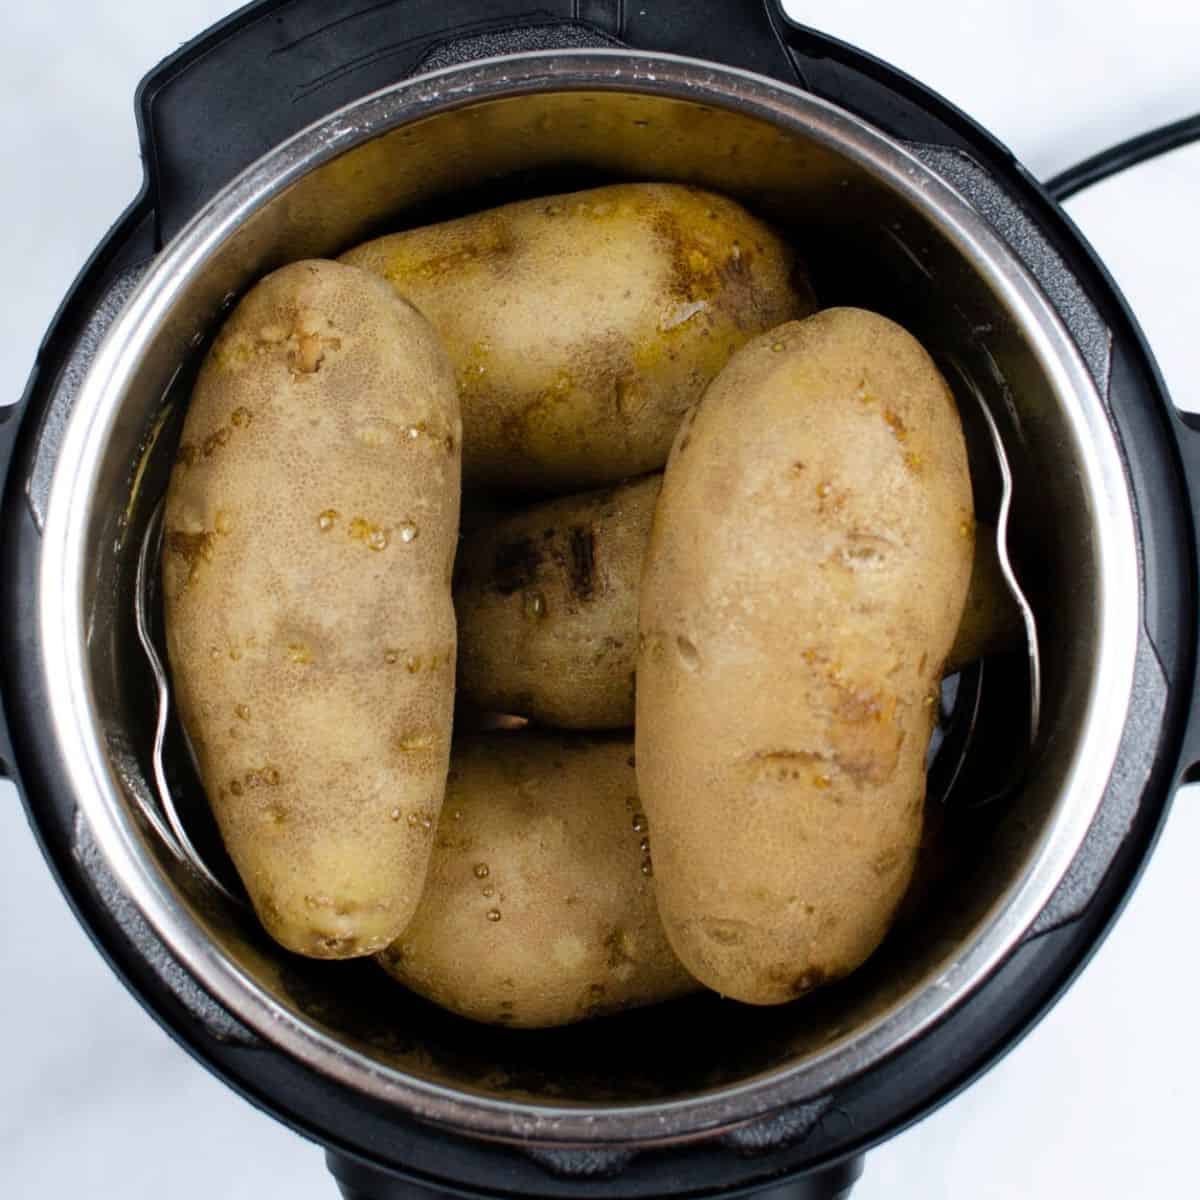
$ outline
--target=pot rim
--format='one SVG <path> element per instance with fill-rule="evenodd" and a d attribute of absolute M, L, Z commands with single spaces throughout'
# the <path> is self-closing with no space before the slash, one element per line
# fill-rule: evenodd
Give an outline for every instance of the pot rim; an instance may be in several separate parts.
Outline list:
<path fill-rule="evenodd" d="M 173 955 L 224 1007 L 258 1035 L 324 1077 L 439 1126 L 488 1140 L 550 1144 L 661 1144 L 686 1141 L 819 1096 L 889 1057 L 949 1014 L 1011 954 L 1050 898 L 1082 843 L 1103 796 L 1127 714 L 1138 636 L 1139 572 L 1132 504 L 1116 443 L 1101 400 L 1074 343 L 1037 283 L 980 214 L 936 174 L 883 132 L 825 100 L 747 71 L 674 55 L 591 49 L 548 51 L 483 60 L 400 82 L 335 111 L 267 153 L 217 194 L 160 253 L 108 333 L 85 380 L 66 429 L 48 500 L 37 606 L 50 728 L 76 801 L 116 879 Z M 738 111 L 803 134 L 853 162 L 927 216 L 1014 315 L 1058 399 L 1084 469 L 1098 558 L 1097 623 L 1103 635 L 1081 728 L 1052 817 L 1022 872 L 991 905 L 973 940 L 947 959 L 936 980 L 894 1002 L 875 1019 L 798 1063 L 694 1096 L 654 1103 L 558 1106 L 490 1098 L 417 1078 L 382 1063 L 312 1026 L 298 1011 L 279 1003 L 208 939 L 133 827 L 116 773 L 102 745 L 98 712 L 87 666 L 86 571 L 89 527 L 104 450 L 145 348 L 162 330 L 175 300 L 244 221 L 310 171 L 384 132 L 443 111 L 492 100 L 552 91 L 613 91 L 657 95 Z"/>

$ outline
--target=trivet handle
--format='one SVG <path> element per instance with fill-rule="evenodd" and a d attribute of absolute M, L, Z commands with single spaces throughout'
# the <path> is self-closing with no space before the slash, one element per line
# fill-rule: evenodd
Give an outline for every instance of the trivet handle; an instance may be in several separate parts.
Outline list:
<path fill-rule="evenodd" d="M 440 1200 L 481 1198 L 487 1195 L 474 1189 L 445 1188 L 410 1177 L 395 1174 L 330 1151 L 326 1155 L 327 1164 L 337 1183 L 344 1200 Z M 758 1190 L 738 1193 L 742 1200 L 846 1200 L 863 1171 L 863 1157 L 856 1157 L 817 1171 L 770 1183 Z M 620 1173 L 611 1178 L 591 1181 L 586 1195 L 599 1198 L 641 1195 Z M 498 1195 L 504 1183 L 497 1181 Z"/>

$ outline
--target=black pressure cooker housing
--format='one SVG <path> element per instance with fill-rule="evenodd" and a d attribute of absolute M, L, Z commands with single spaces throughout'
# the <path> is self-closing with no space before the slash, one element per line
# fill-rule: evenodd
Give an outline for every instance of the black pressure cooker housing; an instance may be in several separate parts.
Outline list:
<path fill-rule="evenodd" d="M 177 1041 L 246 1098 L 330 1150 L 330 1163 L 347 1196 L 421 1195 L 425 1188 L 457 1195 L 628 1196 L 735 1194 L 788 1182 L 789 1195 L 837 1196 L 854 1182 L 863 1150 L 925 1114 L 988 1067 L 1038 1020 L 1094 949 L 1126 899 L 1156 838 L 1174 789 L 1200 770 L 1200 706 L 1197 702 L 1197 506 L 1200 500 L 1200 431 L 1173 407 L 1133 318 L 1109 276 L 1063 212 L 1003 146 L 952 106 L 887 64 L 788 20 L 773 1 L 739 4 L 724 0 L 396 0 L 265 0 L 239 11 L 160 65 L 138 89 L 137 110 L 146 174 L 144 189 L 93 255 L 55 316 L 20 404 L 0 410 L 0 479 L 6 476 L 0 522 L 0 772 L 15 780 L 47 860 L 77 915 L 126 985 Z M 373 1102 L 269 1046 L 223 1009 L 181 969 L 75 831 L 76 810 L 43 720 L 46 701 L 38 667 L 37 599 L 41 534 L 33 502 L 38 455 L 59 433 L 64 414 L 48 408 L 53 393 L 80 373 L 129 289 L 125 286 L 217 190 L 267 150 L 343 104 L 413 74 L 465 61 L 531 50 L 604 45 L 670 53 L 736 66 L 791 84 L 839 105 L 907 144 L 920 146 L 993 225 L 1041 284 L 1081 349 L 1112 417 L 1135 501 L 1141 568 L 1142 627 L 1132 705 L 1103 805 L 1072 867 L 1019 948 L 993 977 L 940 1023 L 828 1097 L 732 1128 L 714 1139 L 642 1150 L 598 1145 L 541 1150 L 450 1136 Z"/>

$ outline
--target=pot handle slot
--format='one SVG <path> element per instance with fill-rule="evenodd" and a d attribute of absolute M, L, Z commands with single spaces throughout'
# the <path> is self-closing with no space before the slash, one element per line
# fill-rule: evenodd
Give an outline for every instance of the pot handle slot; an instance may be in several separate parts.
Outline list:
<path fill-rule="evenodd" d="M 445 1191 L 435 1183 L 394 1173 L 333 1151 L 327 1151 L 326 1161 L 344 1200 L 447 1200 L 451 1197 L 480 1196 L 476 1191 L 467 1192 L 453 1187 Z M 863 1159 L 859 1156 L 819 1170 L 789 1178 L 777 1179 L 756 1190 L 738 1193 L 748 1200 L 847 1200 L 863 1169 Z M 591 1194 L 616 1196 L 624 1193 L 614 1188 Z"/>
<path fill-rule="evenodd" d="M 605 33 L 589 23 L 617 6 L 580 0 L 317 0 L 261 0 L 238 11 L 168 57 L 140 82 L 135 103 L 148 192 L 155 215 L 157 247 L 161 247 L 227 182 L 271 148 L 337 108 L 416 73 L 439 47 L 456 38 L 475 37 L 484 48 L 476 56 L 534 48 L 519 36 L 536 28 L 543 34 L 540 49 L 565 44 L 605 44 Z M 547 39 L 548 28 L 559 31 L 567 41 Z"/>
<path fill-rule="evenodd" d="M 371 92 L 428 69 L 495 55 L 549 49 L 623 46 L 710 58 L 796 83 L 800 80 L 781 33 L 785 22 L 779 0 L 745 4 L 730 0 L 645 0 L 637 5 L 615 0 L 337 0 L 260 0 L 229 17 L 161 63 L 139 84 L 136 106 L 149 202 L 155 214 L 155 248 L 160 248 L 227 182 L 271 148 L 326 114 Z"/>
<path fill-rule="evenodd" d="M 0 499 L 4 496 L 7 486 L 7 479 L 16 442 L 21 427 L 29 393 L 28 388 L 25 394 L 17 403 L 0 407 Z M 0 779 L 15 779 L 15 764 L 12 744 L 5 718 L 5 699 L 0 693 Z M 0 565 L 0 584 L 7 572 Z M 5 505 L 2 511 L 7 512 L 9 507 Z"/>
<path fill-rule="evenodd" d="M 1188 566 L 1193 592 L 1193 619 L 1200 610 L 1200 413 L 1177 410 L 1174 426 L 1183 466 L 1186 485 L 1190 499 L 1192 535 L 1191 560 Z M 1200 649 L 1198 649 L 1192 684 L 1192 697 L 1179 764 L 1179 782 L 1187 784 L 1200 783 Z"/>

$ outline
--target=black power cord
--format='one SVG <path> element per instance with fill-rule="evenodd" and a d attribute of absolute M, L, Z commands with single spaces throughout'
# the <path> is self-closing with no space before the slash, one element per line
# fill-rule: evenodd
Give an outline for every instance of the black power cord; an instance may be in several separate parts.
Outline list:
<path fill-rule="evenodd" d="M 1092 156 L 1046 181 L 1044 188 L 1056 201 L 1061 202 L 1091 186 L 1138 164 L 1200 139 L 1200 113 L 1139 135 Z"/>

